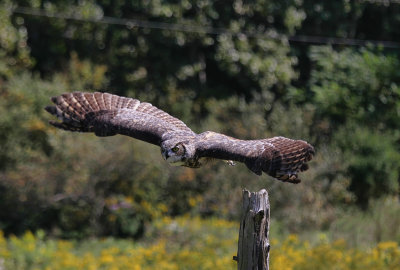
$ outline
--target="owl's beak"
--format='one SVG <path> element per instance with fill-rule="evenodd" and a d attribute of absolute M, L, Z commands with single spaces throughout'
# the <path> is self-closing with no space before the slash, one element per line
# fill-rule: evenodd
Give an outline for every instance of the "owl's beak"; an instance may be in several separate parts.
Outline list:
<path fill-rule="evenodd" d="M 163 150 L 162 155 L 165 161 L 166 160 L 167 160 L 169 156 L 167 152 L 168 151 L 164 151 Z"/>

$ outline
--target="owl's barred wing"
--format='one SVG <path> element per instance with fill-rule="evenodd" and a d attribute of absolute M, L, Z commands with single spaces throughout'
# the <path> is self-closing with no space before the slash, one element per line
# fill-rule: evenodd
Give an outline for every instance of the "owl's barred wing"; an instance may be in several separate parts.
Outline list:
<path fill-rule="evenodd" d="M 58 117 L 62 121 L 49 121 L 52 125 L 58 128 L 70 131 L 85 132 L 93 132 L 98 136 L 110 136 L 118 134 L 127 135 L 154 144 L 159 145 L 163 134 L 170 131 L 181 131 L 193 133 L 182 121 L 155 107 L 149 103 L 141 102 L 136 99 L 122 97 L 106 93 L 97 92 L 93 93 L 74 92 L 55 97 L 51 99 L 55 106 L 47 106 L 45 109 L 50 113 Z"/>
<path fill-rule="evenodd" d="M 301 140 L 294 140 L 283 137 L 276 137 L 267 139 L 255 140 L 239 140 L 220 134 L 212 132 L 207 132 L 205 136 L 197 144 L 197 148 L 199 157 L 206 157 L 237 161 L 242 162 L 252 171 L 259 176 L 264 172 L 273 177 L 284 182 L 297 183 L 301 181 L 298 177 L 298 173 L 307 170 L 308 166 L 307 162 L 311 160 L 314 154 L 314 148 L 306 142 Z"/>
<path fill-rule="evenodd" d="M 279 180 L 292 183 L 299 183 L 298 173 L 308 169 L 307 162 L 311 160 L 314 154 L 314 148 L 305 141 L 288 139 L 283 137 L 276 137 L 268 139 L 254 140 L 240 140 L 213 132 L 206 132 L 197 135 L 180 120 L 157 108 L 148 103 L 142 103 L 136 99 L 121 97 L 106 93 L 90 93 L 74 92 L 51 98 L 55 105 L 45 107 L 48 112 L 58 117 L 62 121 L 49 121 L 54 126 L 63 130 L 82 132 L 93 132 L 98 136 L 110 136 L 118 134 L 130 136 L 160 146 L 166 142 L 177 140 L 176 142 L 187 143 L 185 150 L 190 156 L 182 156 L 180 161 L 189 167 L 199 167 L 199 158 L 205 157 L 239 161 L 245 163 L 250 170 L 259 175 L 264 172 Z"/>
<path fill-rule="evenodd" d="M 294 140 L 282 137 L 276 137 L 264 140 L 273 146 L 272 150 L 265 150 L 263 154 L 264 156 L 270 158 L 270 162 L 267 173 L 272 176 L 279 180 L 284 181 L 295 183 L 299 183 L 301 181 L 297 175 L 300 172 L 305 171 L 309 168 L 307 162 L 310 161 L 315 153 L 313 146 L 304 141 L 300 140 Z"/>

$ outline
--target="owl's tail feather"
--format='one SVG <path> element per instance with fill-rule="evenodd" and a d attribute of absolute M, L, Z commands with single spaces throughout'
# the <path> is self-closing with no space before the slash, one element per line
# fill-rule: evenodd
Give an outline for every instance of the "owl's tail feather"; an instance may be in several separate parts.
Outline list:
<path fill-rule="evenodd" d="M 293 183 L 300 183 L 301 181 L 298 176 L 298 172 L 306 171 L 309 167 L 307 162 L 310 161 L 315 153 L 313 146 L 304 141 L 300 140 L 293 140 L 281 137 L 275 137 L 276 140 L 270 142 L 274 145 L 275 150 L 272 154 L 272 158 L 265 168 L 264 171 L 275 178 L 281 181 Z"/>
<path fill-rule="evenodd" d="M 64 130 L 80 132 L 94 132 L 99 136 L 109 136 L 114 134 L 97 133 L 92 122 L 97 118 L 101 117 L 101 115 L 112 113 L 121 108 L 126 108 L 131 105 L 128 98 L 120 97 L 112 94 L 95 92 L 96 93 L 89 93 L 75 92 L 61 95 L 56 97 L 52 97 L 51 100 L 55 105 L 45 107 L 45 110 L 54 115 L 62 122 L 54 121 L 49 121 L 50 124 L 56 127 Z"/>

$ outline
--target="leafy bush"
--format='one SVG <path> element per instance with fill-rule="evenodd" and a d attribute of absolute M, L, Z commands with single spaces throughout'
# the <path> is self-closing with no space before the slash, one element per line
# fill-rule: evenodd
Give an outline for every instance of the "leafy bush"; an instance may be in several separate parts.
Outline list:
<path fill-rule="evenodd" d="M 314 65 L 311 75 L 310 84 L 311 88 L 315 95 L 315 102 L 318 107 L 318 112 L 320 116 L 328 120 L 330 125 L 336 127 L 350 120 L 354 125 L 354 120 L 363 125 L 372 126 L 379 130 L 389 129 L 399 127 L 400 105 L 398 101 L 400 97 L 400 74 L 397 72 L 400 67 L 400 61 L 396 55 L 384 54 L 378 50 L 368 49 L 361 49 L 357 51 L 346 49 L 337 52 L 330 47 L 322 46 L 324 47 L 313 47 L 310 53 L 310 57 L 313 61 Z"/>
<path fill-rule="evenodd" d="M 345 175 L 351 179 L 349 190 L 353 192 L 359 205 L 366 207 L 370 198 L 378 197 L 384 194 L 399 194 L 400 173 L 399 136 L 398 132 L 400 111 L 399 103 L 400 95 L 400 76 L 397 71 L 400 67 L 400 63 L 397 56 L 384 53 L 374 49 L 361 49 L 357 51 L 346 49 L 339 51 L 334 50 L 330 47 L 313 47 L 309 55 L 314 65 L 309 83 L 314 94 L 315 116 L 315 126 L 321 136 L 318 140 L 336 146 L 340 149 L 345 169 Z"/>
<path fill-rule="evenodd" d="M 342 151 L 342 158 L 346 168 L 346 174 L 351 180 L 349 188 L 355 195 L 359 204 L 367 208 L 369 199 L 375 199 L 386 194 L 397 195 L 399 191 L 400 177 L 400 157 L 397 139 L 397 136 L 390 131 L 382 132 L 371 129 L 350 124 L 338 130 L 334 136 L 334 140 Z"/>

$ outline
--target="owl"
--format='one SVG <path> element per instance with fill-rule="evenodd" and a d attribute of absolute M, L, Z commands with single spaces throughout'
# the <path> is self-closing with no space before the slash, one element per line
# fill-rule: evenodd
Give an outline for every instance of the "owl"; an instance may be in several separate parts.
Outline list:
<path fill-rule="evenodd" d="M 195 168 L 201 167 L 205 160 L 211 158 L 244 163 L 250 171 L 258 175 L 265 173 L 280 181 L 292 183 L 300 183 L 298 173 L 308 169 L 307 162 L 311 160 L 314 154 L 314 148 L 308 143 L 302 140 L 295 140 L 282 137 L 277 137 L 254 140 L 242 140 L 215 132 L 207 131 L 196 135 L 185 123 L 150 104 L 136 99 L 118 96 L 113 94 L 96 92 L 94 93 L 74 92 L 51 98 L 54 105 L 45 107 L 46 111 L 57 117 L 60 121 L 52 121 L 48 122 L 57 128 L 69 131 L 82 132 L 92 132 L 99 137 L 112 136 L 118 134 L 125 135 L 156 145 L 160 146 L 162 157 L 171 164 Z"/>

